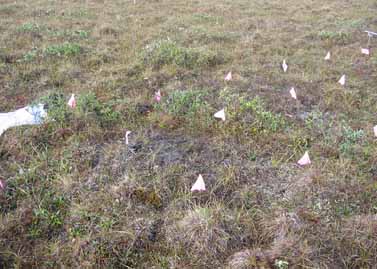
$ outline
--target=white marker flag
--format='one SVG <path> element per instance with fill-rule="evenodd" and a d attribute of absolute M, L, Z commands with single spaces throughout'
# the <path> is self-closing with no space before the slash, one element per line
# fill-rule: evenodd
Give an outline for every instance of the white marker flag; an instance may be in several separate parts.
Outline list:
<path fill-rule="evenodd" d="M 220 120 L 225 121 L 225 109 L 223 109 L 219 111 L 214 114 L 214 117 L 217 118 L 222 119 Z"/>
<path fill-rule="evenodd" d="M 294 90 L 293 86 L 289 92 L 292 98 L 297 100 L 297 97 L 295 89 Z"/>
<path fill-rule="evenodd" d="M 346 77 L 344 74 L 339 80 L 338 83 L 342 85 L 343 87 L 345 85 Z"/>
<path fill-rule="evenodd" d="M 284 72 L 286 72 L 288 68 L 288 66 L 285 59 L 284 59 L 282 64 L 282 68 Z"/>
<path fill-rule="evenodd" d="M 154 96 L 156 101 L 159 102 L 161 101 L 161 93 L 159 89 L 156 93 L 155 91 L 155 96 Z"/>
<path fill-rule="evenodd" d="M 75 108 L 76 107 L 76 103 L 75 96 L 76 95 L 72 94 L 68 102 L 68 106 L 72 108 Z"/>
<path fill-rule="evenodd" d="M 232 80 L 232 74 L 233 73 L 229 72 L 224 79 L 225 81 L 229 81 Z"/>
<path fill-rule="evenodd" d="M 307 150 L 305 153 L 297 163 L 302 166 L 308 165 L 311 164 L 311 161 Z"/>
<path fill-rule="evenodd" d="M 368 48 L 361 48 L 361 53 L 365 55 L 370 55 L 370 52 Z"/>
<path fill-rule="evenodd" d="M 196 181 L 192 187 L 191 190 L 191 192 L 196 191 L 204 191 L 206 190 L 205 185 L 203 178 L 201 174 L 200 173 Z"/>

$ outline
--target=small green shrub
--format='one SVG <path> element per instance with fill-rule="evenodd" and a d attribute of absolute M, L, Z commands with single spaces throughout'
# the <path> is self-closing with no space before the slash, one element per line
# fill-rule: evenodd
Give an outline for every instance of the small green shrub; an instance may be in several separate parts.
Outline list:
<path fill-rule="evenodd" d="M 162 103 L 162 109 L 172 115 L 177 116 L 184 116 L 193 117 L 199 112 L 206 110 L 208 107 L 208 103 L 204 100 L 207 94 L 205 91 L 193 90 L 187 90 L 185 91 L 175 91 L 170 94 L 166 100 L 166 102 Z"/>
<path fill-rule="evenodd" d="M 322 31 L 318 33 L 319 38 L 322 40 L 332 40 L 338 43 L 343 43 L 347 42 L 350 38 L 350 34 L 345 32 L 340 31 L 336 32 L 332 31 Z"/>
<path fill-rule="evenodd" d="M 99 102 L 95 94 L 93 93 L 88 93 L 86 94 L 82 94 L 77 97 L 77 105 L 82 117 L 93 117 L 99 122 L 102 127 L 111 125 L 118 121 L 120 117 L 120 113 L 113 109 L 114 104 L 113 102 L 103 103 Z"/>
<path fill-rule="evenodd" d="M 68 124 L 73 115 L 72 112 L 68 108 L 66 99 L 62 93 L 53 93 L 48 95 L 41 98 L 40 98 L 39 102 L 45 104 L 47 111 L 48 119 L 55 123 L 59 125 L 64 125 Z"/>
<path fill-rule="evenodd" d="M 116 122 L 120 119 L 120 113 L 114 110 L 112 106 L 116 105 L 112 102 L 102 103 L 99 101 L 94 93 L 86 93 L 76 96 L 77 103 L 77 107 L 75 109 L 71 109 L 67 104 L 68 100 L 66 96 L 60 93 L 54 93 L 47 96 L 40 98 L 40 103 L 46 104 L 48 112 L 48 117 L 54 124 L 62 127 L 66 126 L 70 124 L 72 120 L 80 118 L 85 120 L 86 119 L 92 119 L 102 127 L 107 126 Z"/>
<path fill-rule="evenodd" d="M 42 199 L 39 207 L 33 211 L 33 220 L 31 226 L 29 230 L 29 236 L 35 238 L 45 236 L 54 231 L 62 228 L 67 211 L 68 205 L 68 201 L 62 196 L 57 195 L 52 192 L 47 192 Z"/>
<path fill-rule="evenodd" d="M 339 149 L 341 153 L 347 155 L 351 155 L 353 151 L 355 146 L 364 136 L 364 131 L 362 130 L 354 130 L 348 126 L 344 126 L 343 129 L 343 134 L 342 141 L 340 145 Z"/>
<path fill-rule="evenodd" d="M 49 56 L 71 56 L 79 54 L 82 50 L 81 46 L 77 44 L 67 42 L 62 44 L 56 45 L 51 45 L 45 48 L 43 52 L 44 52 L 44 55 Z"/>
<path fill-rule="evenodd" d="M 175 42 L 168 40 L 160 40 L 146 47 L 141 57 L 144 64 L 150 65 L 155 68 L 159 68 L 165 65 L 169 65 L 173 64 L 179 67 L 187 68 L 191 69 L 197 67 L 209 66 L 213 66 L 224 62 L 224 57 L 220 56 L 213 52 L 203 49 L 197 49 L 185 48 L 180 46 Z"/>
<path fill-rule="evenodd" d="M 19 60 L 20 62 L 24 61 L 25 62 L 30 62 L 34 60 L 38 55 L 38 50 L 35 48 L 33 49 L 25 54 L 24 53 L 23 59 Z"/>
<path fill-rule="evenodd" d="M 24 24 L 19 27 L 18 26 L 18 31 L 21 32 L 37 32 L 41 30 L 41 26 L 36 23 L 33 23 L 29 22 Z"/>
<path fill-rule="evenodd" d="M 252 117 L 251 122 L 246 122 L 256 131 L 268 130 L 269 131 L 276 132 L 277 130 L 285 125 L 285 121 L 280 114 L 275 114 L 269 111 L 265 111 L 264 105 L 262 101 L 259 97 L 256 97 L 249 101 L 248 101 L 243 98 L 240 98 L 240 109 L 241 117 L 247 115 L 247 113 L 252 112 Z"/>

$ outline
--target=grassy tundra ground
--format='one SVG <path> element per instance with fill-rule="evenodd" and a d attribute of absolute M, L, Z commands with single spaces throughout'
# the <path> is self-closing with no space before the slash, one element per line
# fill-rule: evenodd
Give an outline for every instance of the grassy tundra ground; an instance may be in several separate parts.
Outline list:
<path fill-rule="evenodd" d="M 62 1 L 40 0 L 20 1 L 0 0 L 0 112 L 9 111 L 40 100 L 49 105 L 50 121 L 40 126 L 12 128 L 0 137 L 0 179 L 6 182 L 6 189 L 0 193 L 0 267 L 154 268 L 376 268 L 377 261 L 377 143 L 372 130 L 377 121 L 377 39 L 370 41 L 371 56 L 362 55 L 359 48 L 367 46 L 368 39 L 363 30 L 377 30 L 377 6 L 374 0 L 286 0 L 192 0 L 120 1 Z M 189 190 L 200 172 L 208 186 L 206 192 L 192 194 Z M 295 165 L 306 149 L 310 153 L 312 165 L 302 168 Z M 68 109 L 66 103 L 71 93 L 77 93 L 79 106 L 74 110 Z M 211 115 L 226 106 L 227 121 L 216 121 Z M 123 141 L 125 130 L 132 130 L 129 148 Z M 156 90 L 162 91 L 162 102 L 157 104 L 152 100 Z M 291 99 L 288 92 L 291 87 L 296 87 L 298 100 Z M 343 88 L 336 82 L 343 73 L 348 76 Z M 279 65 L 286 58 L 289 72 L 283 73 Z M 223 78 L 231 70 L 234 80 L 225 83 Z M 329 62 L 323 60 L 328 50 L 333 54 Z"/>

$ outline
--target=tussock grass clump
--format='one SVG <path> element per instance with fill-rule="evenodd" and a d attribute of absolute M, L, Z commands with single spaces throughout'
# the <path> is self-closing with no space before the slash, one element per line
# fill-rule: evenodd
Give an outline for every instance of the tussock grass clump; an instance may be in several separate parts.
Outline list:
<path fill-rule="evenodd" d="M 144 51 L 141 57 L 143 62 L 147 65 L 149 65 L 157 69 L 165 65 L 175 65 L 179 67 L 190 69 L 201 67 L 211 67 L 225 62 L 225 58 L 221 55 L 212 51 L 204 49 L 199 49 L 187 48 L 179 46 L 176 42 L 169 40 L 159 40 L 145 47 Z"/>
<path fill-rule="evenodd" d="M 171 128 L 184 127 L 188 130 L 199 130 L 208 129 L 213 124 L 214 120 L 212 114 L 213 109 L 210 103 L 210 95 L 207 89 L 190 89 L 186 90 L 179 90 L 173 91 L 163 98 L 163 101 L 154 105 L 154 112 L 149 115 L 149 120 L 162 128 Z"/>
<path fill-rule="evenodd" d="M 25 53 L 24 54 L 22 58 L 17 61 L 20 62 L 31 62 L 38 58 L 38 57 L 42 58 L 43 57 L 61 57 L 68 58 L 79 55 L 79 54 L 83 52 L 83 50 L 82 46 L 76 43 L 66 42 L 62 44 L 52 45 L 50 45 L 43 49 L 39 49 L 35 47 Z"/>
<path fill-rule="evenodd" d="M 186 211 L 182 214 L 172 215 L 172 219 L 169 218 L 165 231 L 165 236 L 169 246 L 173 246 L 177 255 L 181 255 L 184 253 L 198 265 L 219 266 L 224 255 L 231 242 L 233 233 L 237 233 L 238 228 L 234 215 L 221 206 L 212 207 L 204 206 L 206 207 L 197 206 L 192 209 Z"/>
<path fill-rule="evenodd" d="M 63 94 L 53 93 L 40 98 L 41 102 L 46 104 L 48 111 L 48 116 L 51 121 L 51 124 L 63 127 L 67 127 L 75 121 L 88 121 L 101 127 L 106 127 L 116 123 L 120 118 L 120 113 L 113 108 L 117 105 L 110 101 L 105 103 L 99 101 L 94 93 L 88 92 L 90 93 L 82 94 L 77 97 L 77 109 L 72 109 L 67 106 L 67 101 Z"/>

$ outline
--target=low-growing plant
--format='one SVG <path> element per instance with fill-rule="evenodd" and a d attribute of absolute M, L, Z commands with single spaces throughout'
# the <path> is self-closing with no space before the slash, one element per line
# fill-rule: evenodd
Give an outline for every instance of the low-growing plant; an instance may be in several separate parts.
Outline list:
<path fill-rule="evenodd" d="M 33 61 L 38 55 L 38 50 L 35 48 L 30 51 L 24 54 L 24 55 L 22 60 L 19 61 L 29 62 Z"/>
<path fill-rule="evenodd" d="M 191 117 L 195 116 L 198 112 L 203 111 L 208 107 L 208 103 L 204 100 L 207 94 L 205 91 L 197 90 L 188 90 L 184 91 L 173 91 L 168 97 L 165 102 L 161 105 L 163 110 L 175 116 L 186 116 Z"/>
<path fill-rule="evenodd" d="M 62 196 L 57 195 L 53 192 L 47 192 L 41 198 L 41 202 L 39 207 L 33 211 L 33 220 L 29 231 L 29 235 L 34 238 L 36 237 L 45 236 L 52 232 L 61 228 L 63 224 L 67 211 L 68 201 Z"/>
<path fill-rule="evenodd" d="M 209 66 L 213 66 L 225 62 L 225 58 L 221 55 L 216 54 L 215 52 L 203 49 L 196 49 L 181 47 L 176 42 L 169 40 L 159 40 L 145 47 L 144 51 L 141 56 L 142 61 L 146 64 L 151 66 L 155 68 L 159 68 L 165 65 L 173 64 L 180 67 L 191 69 L 197 67 Z"/>
<path fill-rule="evenodd" d="M 323 40 L 330 40 L 334 41 L 338 43 L 344 43 L 350 39 L 350 34 L 342 31 L 322 31 L 318 33 L 319 38 Z"/>
<path fill-rule="evenodd" d="M 339 148 L 340 152 L 346 155 L 348 155 L 352 154 L 353 149 L 356 144 L 364 137 L 364 131 L 362 130 L 354 130 L 348 126 L 343 126 L 343 138 Z"/>
<path fill-rule="evenodd" d="M 251 122 L 247 122 L 252 129 L 258 132 L 259 131 L 266 130 L 274 132 L 285 125 L 285 121 L 280 114 L 275 114 L 272 112 L 266 110 L 262 101 L 258 96 L 249 101 L 244 98 L 240 98 L 239 102 L 240 108 L 241 117 L 246 116 L 252 116 Z M 251 112 L 251 115 L 247 114 Z"/>
<path fill-rule="evenodd" d="M 41 26 L 40 25 L 36 23 L 29 22 L 24 24 L 19 27 L 18 26 L 18 31 L 23 32 L 37 32 L 41 30 Z"/>
<path fill-rule="evenodd" d="M 40 98 L 39 102 L 45 104 L 45 106 L 47 110 L 48 119 L 61 126 L 62 127 L 68 124 L 73 115 L 71 110 L 69 110 L 67 105 L 67 101 L 64 97 L 63 93 L 54 93 L 47 95 Z"/>
<path fill-rule="evenodd" d="M 81 94 L 76 97 L 77 101 L 77 106 L 75 109 L 71 109 L 67 104 L 67 98 L 61 93 L 54 93 L 44 97 L 40 98 L 40 102 L 46 105 L 48 117 L 55 125 L 59 125 L 59 127 L 64 127 L 70 124 L 72 119 L 77 118 L 87 119 L 91 118 L 101 126 L 103 127 L 116 122 L 120 119 L 120 113 L 113 108 L 116 103 L 109 101 L 111 102 L 102 103 L 99 101 L 94 93 L 89 92 Z"/>
<path fill-rule="evenodd" d="M 103 103 L 99 101 L 94 93 L 88 92 L 90 93 L 82 94 L 77 98 L 77 105 L 80 112 L 84 117 L 95 117 L 96 120 L 98 120 L 99 124 L 104 127 L 114 123 L 120 119 L 120 113 L 114 110 L 114 103 L 112 102 Z"/>
<path fill-rule="evenodd" d="M 71 56 L 79 54 L 82 50 L 81 46 L 75 43 L 71 43 L 67 42 L 66 43 L 55 45 L 51 45 L 45 48 L 43 52 L 45 56 Z"/>
<path fill-rule="evenodd" d="M 52 29 L 48 29 L 47 32 L 48 35 L 58 37 L 64 37 L 79 38 L 83 39 L 89 37 L 89 32 L 85 30 L 66 30 Z"/>
<path fill-rule="evenodd" d="M 174 91 L 171 93 L 160 103 L 155 104 L 155 111 L 156 111 L 165 115 L 161 121 L 161 116 L 155 119 L 162 128 L 168 128 L 176 126 L 177 123 L 184 121 L 186 126 L 188 126 L 193 129 L 198 130 L 210 126 L 212 121 L 212 112 L 211 105 L 207 102 L 208 94 L 207 90 L 189 89 L 191 90 L 178 91 Z"/>

